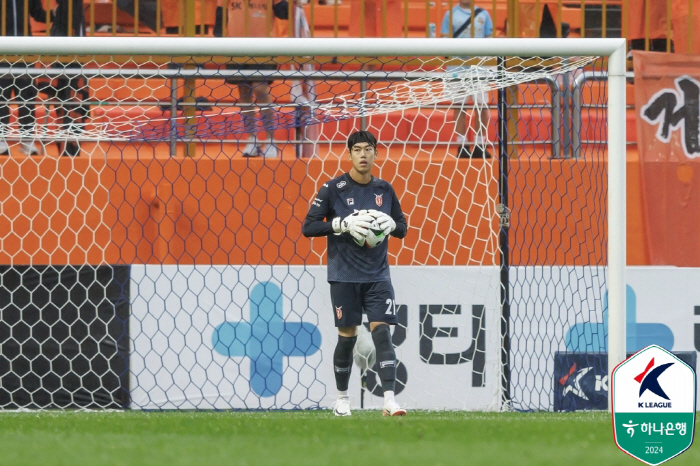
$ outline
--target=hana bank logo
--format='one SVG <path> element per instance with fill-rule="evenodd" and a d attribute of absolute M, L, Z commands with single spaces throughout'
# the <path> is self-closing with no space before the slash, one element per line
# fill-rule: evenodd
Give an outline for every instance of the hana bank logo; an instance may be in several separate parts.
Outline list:
<path fill-rule="evenodd" d="M 628 353 L 633 353 L 653 344 L 660 346 L 669 350 L 673 349 L 674 335 L 670 328 L 664 324 L 658 323 L 636 323 L 636 295 L 632 287 L 626 285 L 626 348 Z M 584 322 L 571 326 L 567 332 L 565 338 L 566 350 L 574 352 L 607 352 L 608 316 L 608 295 L 606 291 L 603 302 L 603 323 Z"/>
<path fill-rule="evenodd" d="M 250 387 L 258 396 L 267 397 L 277 395 L 283 384 L 283 358 L 288 357 L 303 357 L 312 355 L 320 349 L 322 339 L 319 329 L 313 324 L 302 322 L 288 322 L 284 320 L 282 310 L 283 296 L 280 287 L 270 282 L 262 282 L 255 285 L 249 295 L 250 309 L 250 321 L 224 322 L 216 327 L 212 336 L 213 347 L 216 352 L 229 357 L 246 357 L 250 359 Z"/>

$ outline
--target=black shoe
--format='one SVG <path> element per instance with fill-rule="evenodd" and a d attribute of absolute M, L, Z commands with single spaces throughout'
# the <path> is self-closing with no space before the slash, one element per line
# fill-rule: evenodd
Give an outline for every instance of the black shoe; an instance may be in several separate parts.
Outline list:
<path fill-rule="evenodd" d="M 462 145 L 459 150 L 458 154 L 458 158 L 471 158 L 472 156 L 471 152 L 468 147 L 469 146 L 463 145 Z"/>
<path fill-rule="evenodd" d="M 491 158 L 491 154 L 483 147 L 479 146 L 474 146 L 474 148 L 471 153 L 471 157 L 474 158 L 480 158 L 487 159 Z"/>
<path fill-rule="evenodd" d="M 62 156 L 66 156 L 75 157 L 80 155 L 80 147 L 78 142 L 65 142 L 58 144 L 59 150 L 59 154 Z"/>

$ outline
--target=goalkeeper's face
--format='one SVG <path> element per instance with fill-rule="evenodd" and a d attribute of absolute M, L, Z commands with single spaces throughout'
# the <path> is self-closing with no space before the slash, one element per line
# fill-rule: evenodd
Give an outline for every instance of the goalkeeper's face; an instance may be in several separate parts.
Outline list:
<path fill-rule="evenodd" d="M 368 174 L 371 172 L 377 154 L 376 147 L 366 142 L 362 142 L 354 145 L 350 151 L 350 156 L 354 170 L 363 175 Z"/>

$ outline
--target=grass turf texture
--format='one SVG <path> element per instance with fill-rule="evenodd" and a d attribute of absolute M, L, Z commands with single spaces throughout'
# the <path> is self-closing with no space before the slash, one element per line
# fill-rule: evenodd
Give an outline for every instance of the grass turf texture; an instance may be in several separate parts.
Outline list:
<path fill-rule="evenodd" d="M 330 411 L 255 412 L 67 412 L 0 413 L 0 466 L 69 465 L 74 466 L 131 465 L 203 465 L 207 466 L 270 465 L 423 465 L 519 465 L 594 466 L 643 464 L 623 453 L 614 445 L 611 417 L 606 413 L 514 413 L 410 412 L 406 418 L 382 418 L 380 411 L 355 411 L 351 418 L 335 418 Z M 700 464 L 700 449 L 697 444 L 667 464 L 675 466 Z"/>

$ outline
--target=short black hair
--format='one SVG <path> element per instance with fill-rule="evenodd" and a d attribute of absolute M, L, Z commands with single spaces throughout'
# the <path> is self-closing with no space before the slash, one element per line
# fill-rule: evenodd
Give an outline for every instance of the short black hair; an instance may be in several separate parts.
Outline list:
<path fill-rule="evenodd" d="M 347 145 L 348 143 L 348 149 L 351 150 L 353 146 L 359 143 L 367 143 L 372 146 L 376 148 L 377 146 L 377 140 L 374 134 L 368 131 L 360 130 L 362 131 L 357 131 L 351 134 L 348 138 Z"/>

